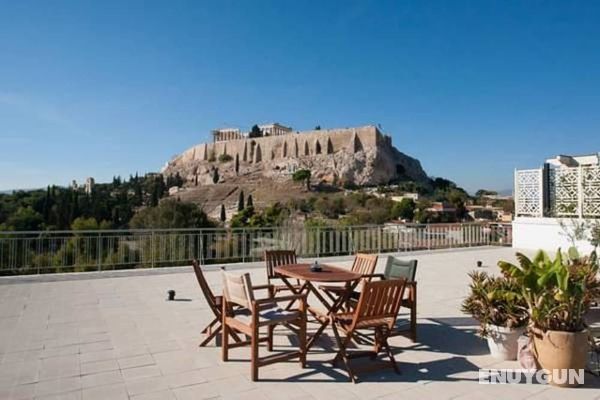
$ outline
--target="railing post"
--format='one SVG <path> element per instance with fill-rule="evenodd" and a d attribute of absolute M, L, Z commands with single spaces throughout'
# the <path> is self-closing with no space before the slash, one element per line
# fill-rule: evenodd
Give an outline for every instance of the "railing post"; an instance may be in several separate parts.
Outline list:
<path fill-rule="evenodd" d="M 319 258 L 320 256 L 320 248 L 321 240 L 320 231 L 320 227 L 317 227 L 316 230 L 316 257 Z"/>
<path fill-rule="evenodd" d="M 244 227 L 242 230 L 242 261 L 244 264 L 246 257 L 246 253 L 247 243 L 246 231 Z"/>
<path fill-rule="evenodd" d="M 154 268 L 155 264 L 155 239 L 154 230 L 152 230 L 151 233 L 151 250 L 150 248 L 151 254 L 151 268 Z"/>
<path fill-rule="evenodd" d="M 97 261 L 98 271 L 101 271 L 102 263 L 102 246 L 101 233 L 99 233 L 97 237 Z"/>

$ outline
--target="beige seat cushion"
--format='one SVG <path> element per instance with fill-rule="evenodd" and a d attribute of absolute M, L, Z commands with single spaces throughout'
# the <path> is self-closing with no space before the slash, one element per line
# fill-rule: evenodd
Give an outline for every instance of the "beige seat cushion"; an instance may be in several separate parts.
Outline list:
<path fill-rule="evenodd" d="M 276 304 L 272 304 L 264 305 L 259 312 L 259 325 L 268 325 L 272 323 L 280 323 L 300 319 L 301 313 L 296 310 L 284 310 Z M 235 312 L 235 319 L 247 325 L 251 325 L 251 314 L 248 309 L 244 309 Z"/>

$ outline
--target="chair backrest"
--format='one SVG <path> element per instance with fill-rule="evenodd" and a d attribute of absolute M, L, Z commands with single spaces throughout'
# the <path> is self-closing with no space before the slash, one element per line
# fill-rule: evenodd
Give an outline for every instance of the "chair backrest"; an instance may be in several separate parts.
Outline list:
<path fill-rule="evenodd" d="M 267 277 L 270 279 L 276 278 L 277 276 L 274 271 L 274 268 L 282 265 L 295 264 L 297 263 L 297 259 L 295 250 L 270 250 L 264 252 L 264 258 L 266 263 L 267 273 Z"/>
<path fill-rule="evenodd" d="M 377 264 L 378 256 L 377 254 L 369 254 L 357 253 L 352 266 L 351 271 L 363 275 L 373 275 Z M 370 280 L 371 278 L 370 276 L 365 280 Z"/>
<path fill-rule="evenodd" d="M 252 309 L 252 304 L 254 300 L 252 285 L 249 273 L 238 275 L 222 271 L 223 283 L 223 290 L 224 296 L 227 302 L 236 304 L 248 309 Z"/>
<path fill-rule="evenodd" d="M 415 281 L 417 266 L 417 259 L 407 260 L 403 260 L 396 258 L 390 255 L 387 260 L 385 269 L 384 274 L 385 279 L 393 279 L 404 278 L 409 282 L 413 282 Z"/>
<path fill-rule="evenodd" d="M 192 264 L 198 283 L 209 306 L 215 314 L 219 314 L 220 312 L 216 303 L 215 295 L 214 295 L 207 282 L 204 275 L 199 263 L 197 260 L 193 260 Z"/>
<path fill-rule="evenodd" d="M 364 326 L 370 322 L 376 325 L 381 325 L 383 320 L 390 330 L 394 326 L 404 294 L 407 282 L 406 279 L 400 278 L 399 279 L 375 281 L 364 281 L 362 286 L 361 293 L 353 318 L 353 325 L 360 324 Z"/>

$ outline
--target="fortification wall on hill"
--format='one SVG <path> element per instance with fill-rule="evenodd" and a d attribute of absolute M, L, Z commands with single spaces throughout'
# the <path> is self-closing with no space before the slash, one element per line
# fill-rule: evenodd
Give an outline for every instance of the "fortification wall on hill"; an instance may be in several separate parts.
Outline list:
<path fill-rule="evenodd" d="M 312 180 L 316 183 L 371 185 L 385 184 L 395 180 L 412 180 L 427 183 L 428 179 L 419 161 L 395 149 L 389 136 L 383 134 L 374 126 L 363 127 L 307 131 L 276 136 L 239 139 L 199 144 L 189 149 L 169 162 L 162 171 L 166 174 L 178 174 L 184 178 L 187 186 L 199 186 L 243 181 L 248 182 L 289 181 L 294 172 L 300 169 L 307 169 L 311 171 Z M 231 158 L 222 158 L 226 154 Z"/>
<path fill-rule="evenodd" d="M 374 148 L 379 144 L 387 141 L 391 144 L 390 138 L 385 136 L 374 126 L 366 126 L 362 127 L 324 130 L 315 130 L 292 133 L 286 135 L 240 139 L 221 142 L 200 144 L 187 150 L 172 162 L 210 161 L 224 154 L 230 155 L 241 163 L 253 163 L 291 158 L 299 158 L 321 154 L 332 154 L 342 151 L 350 153 L 355 153 L 370 148 Z"/>

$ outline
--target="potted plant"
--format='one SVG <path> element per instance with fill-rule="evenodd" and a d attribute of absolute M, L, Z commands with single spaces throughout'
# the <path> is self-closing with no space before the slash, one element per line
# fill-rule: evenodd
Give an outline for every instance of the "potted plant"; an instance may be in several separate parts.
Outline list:
<path fill-rule="evenodd" d="M 549 383 L 559 386 L 572 386 L 564 374 L 564 370 L 584 370 L 589 349 L 588 334 L 584 317 L 589 308 L 591 301 L 600 294 L 600 283 L 597 278 L 598 266 L 595 252 L 586 257 L 580 256 L 575 248 L 571 248 L 565 256 L 559 250 L 553 260 L 546 253 L 540 250 L 532 260 L 520 253 L 516 253 L 520 265 L 500 261 L 499 266 L 505 275 L 514 279 L 520 284 L 523 297 L 527 303 L 530 320 L 530 332 L 533 337 L 534 352 L 538 365 L 547 372 Z M 571 382 L 574 386 L 577 382 Z"/>
<path fill-rule="evenodd" d="M 518 349 L 518 338 L 524 332 L 528 320 L 527 305 L 516 282 L 506 277 L 494 277 L 484 272 L 474 271 L 469 274 L 471 280 L 469 296 L 462 302 L 462 311 L 470 315 L 480 323 L 480 335 L 487 339 L 488 346 L 493 357 L 504 360 L 516 360 Z"/>

